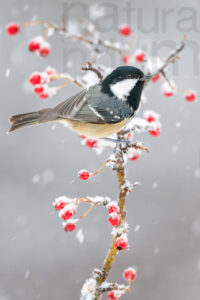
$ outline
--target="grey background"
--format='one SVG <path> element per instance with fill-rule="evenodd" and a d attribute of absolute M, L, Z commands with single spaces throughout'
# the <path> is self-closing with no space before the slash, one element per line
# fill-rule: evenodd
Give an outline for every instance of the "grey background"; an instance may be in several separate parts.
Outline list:
<path fill-rule="evenodd" d="M 69 234 L 64 233 L 60 221 L 51 204 L 55 197 L 65 194 L 69 196 L 104 195 L 117 199 L 117 183 L 115 174 L 107 167 L 94 181 L 82 182 L 77 179 L 77 171 L 85 167 L 92 171 L 97 169 L 108 156 L 109 151 L 97 156 L 92 150 L 82 147 L 78 136 L 60 125 L 51 131 L 51 125 L 26 129 L 10 135 L 5 134 L 8 128 L 7 118 L 12 114 L 30 111 L 54 105 L 77 91 L 76 87 L 67 87 L 50 100 L 42 102 L 29 90 L 28 77 L 35 70 L 42 71 L 48 64 L 60 70 L 65 69 L 66 52 L 72 45 L 71 41 L 65 42 L 58 36 L 51 38 L 52 52 L 48 59 L 40 59 L 26 50 L 27 43 L 30 38 L 42 33 L 42 27 L 24 29 L 18 36 L 11 38 L 5 34 L 5 25 L 12 20 L 19 22 L 31 20 L 35 14 L 41 19 L 59 22 L 65 6 L 62 1 L 0 1 L 0 66 L 1 103 L 0 118 L 0 149 L 1 153 L 0 184 L 0 300 L 47 299 L 74 300 L 79 298 L 80 290 L 85 279 L 89 278 L 94 267 L 101 267 L 111 240 L 111 228 L 106 220 L 107 216 L 103 209 L 97 207 L 80 225 L 86 238 L 82 244 L 75 238 L 76 232 Z M 151 149 L 150 155 L 144 154 L 137 162 L 128 164 L 128 179 L 133 182 L 137 180 L 142 182 L 127 199 L 128 221 L 130 228 L 129 236 L 130 250 L 119 255 L 110 275 L 109 281 L 123 282 L 121 275 L 124 269 L 132 264 L 138 268 L 138 277 L 131 294 L 126 294 L 123 299 L 152 300 L 197 300 L 200 296 L 200 209 L 199 187 L 200 183 L 199 102 L 188 104 L 180 93 L 169 99 L 162 96 L 158 85 L 150 85 L 147 92 L 148 101 L 144 109 L 152 109 L 161 114 L 163 129 L 160 138 L 152 138 L 147 133 L 138 137 Z M 178 10 L 188 5 L 188 1 L 143 1 L 132 1 L 133 6 L 143 8 L 145 25 L 151 26 L 154 15 L 154 8 L 173 8 L 175 12 L 170 15 L 166 33 L 162 32 L 141 33 L 137 32 L 137 18 L 133 16 L 131 25 L 135 28 L 138 38 L 138 45 L 144 44 L 150 46 L 153 41 L 173 40 L 178 42 L 182 38 L 182 34 L 175 24 L 179 18 Z M 179 86 L 199 90 L 199 76 L 195 76 L 192 64 L 194 59 L 192 51 L 189 47 L 183 52 L 177 76 L 173 77 Z M 117 24 L 126 23 L 126 16 L 122 10 L 122 1 L 109 1 L 117 5 Z M 189 5 L 196 11 L 199 30 L 200 26 L 199 18 L 200 10 L 199 1 L 192 0 Z M 199 42 L 199 31 L 190 30 L 187 34 L 189 40 Z M 104 37 L 118 37 L 116 28 L 103 33 Z M 82 61 L 73 59 L 73 70 L 79 70 Z M 170 52 L 165 48 L 160 53 L 165 56 Z M 133 231 L 137 224 L 142 225 L 138 232 Z M 10 77 L 4 76 L 8 67 L 10 71 Z M 181 122 L 181 128 L 176 128 L 176 122 Z M 114 66 L 121 63 L 117 60 L 112 62 Z M 75 19 L 78 10 L 70 16 Z M 195 54 L 195 62 L 200 58 Z M 38 183 L 32 183 L 39 177 Z"/>

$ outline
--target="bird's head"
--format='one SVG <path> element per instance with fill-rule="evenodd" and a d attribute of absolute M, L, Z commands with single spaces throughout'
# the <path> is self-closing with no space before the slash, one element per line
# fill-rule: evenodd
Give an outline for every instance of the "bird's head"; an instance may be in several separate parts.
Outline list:
<path fill-rule="evenodd" d="M 103 81 L 101 87 L 102 92 L 110 95 L 115 97 L 120 100 L 125 101 L 127 101 L 134 109 L 135 110 L 138 108 L 142 91 L 144 84 L 145 80 L 149 79 L 149 77 L 143 73 L 140 69 L 130 66 L 120 66 L 110 73 Z"/>

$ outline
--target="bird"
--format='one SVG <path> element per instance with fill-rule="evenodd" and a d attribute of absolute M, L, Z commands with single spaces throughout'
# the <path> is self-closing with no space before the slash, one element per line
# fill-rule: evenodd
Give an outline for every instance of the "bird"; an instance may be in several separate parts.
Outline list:
<path fill-rule="evenodd" d="M 106 138 L 120 131 L 135 115 L 140 105 L 142 90 L 143 90 L 145 81 L 149 79 L 149 76 L 144 74 L 140 69 L 132 66 L 119 66 L 106 76 L 102 82 L 84 89 L 53 108 L 48 108 L 33 112 L 15 115 L 9 118 L 11 125 L 8 133 L 24 127 L 38 124 L 42 124 L 50 122 L 58 122 L 67 124 L 73 131 L 90 138 Z"/>

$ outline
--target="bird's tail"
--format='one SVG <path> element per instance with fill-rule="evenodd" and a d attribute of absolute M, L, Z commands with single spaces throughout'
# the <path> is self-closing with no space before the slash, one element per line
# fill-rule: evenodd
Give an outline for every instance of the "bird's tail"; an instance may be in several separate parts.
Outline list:
<path fill-rule="evenodd" d="M 9 122 L 11 123 L 11 126 L 8 132 L 8 133 L 24 127 L 46 122 L 50 121 L 48 117 L 46 117 L 51 110 L 52 109 L 44 109 L 36 112 L 32 112 L 23 114 L 15 115 L 9 118 Z"/>

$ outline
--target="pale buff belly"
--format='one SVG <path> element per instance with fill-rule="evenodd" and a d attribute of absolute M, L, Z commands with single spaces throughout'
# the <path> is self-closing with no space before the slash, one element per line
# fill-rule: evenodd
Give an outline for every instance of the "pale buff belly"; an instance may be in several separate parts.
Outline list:
<path fill-rule="evenodd" d="M 75 121 L 67 120 L 63 122 L 65 122 L 70 126 L 72 130 L 78 132 L 79 134 L 84 135 L 90 137 L 97 137 L 95 138 L 107 137 L 115 133 L 116 133 L 125 126 L 128 120 L 129 119 L 126 119 L 121 122 L 113 124 L 102 124 L 86 123 L 79 121 Z"/>

